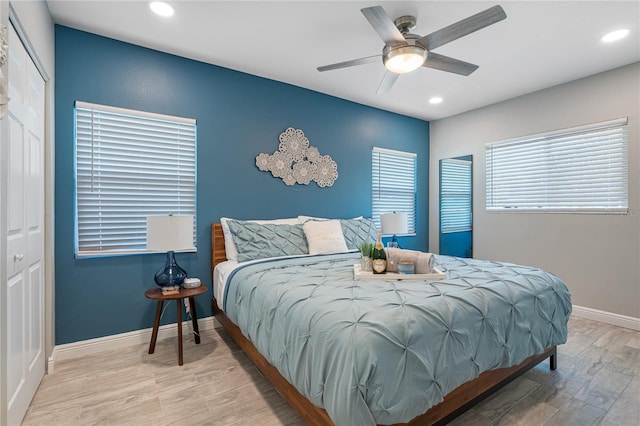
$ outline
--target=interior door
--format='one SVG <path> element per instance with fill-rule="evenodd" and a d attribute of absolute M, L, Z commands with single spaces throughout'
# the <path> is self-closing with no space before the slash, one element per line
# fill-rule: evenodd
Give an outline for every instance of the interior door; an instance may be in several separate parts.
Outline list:
<path fill-rule="evenodd" d="M 439 254 L 469 258 L 473 257 L 472 238 L 472 170 L 473 161 L 471 155 L 440 160 L 440 233 L 439 237 L 440 243 Z"/>
<path fill-rule="evenodd" d="M 6 266 L 7 273 L 6 292 L 6 317 L 2 319 L 7 322 L 7 421 L 9 425 L 20 424 L 44 374 L 45 363 L 44 348 L 44 146 L 44 124 L 45 86 L 44 81 L 15 31 L 11 26 L 8 36 L 9 40 L 8 87 L 10 99 L 7 116 L 9 131 L 9 140 L 5 151 L 8 159 L 7 203 L 6 228 L 7 253 Z"/>

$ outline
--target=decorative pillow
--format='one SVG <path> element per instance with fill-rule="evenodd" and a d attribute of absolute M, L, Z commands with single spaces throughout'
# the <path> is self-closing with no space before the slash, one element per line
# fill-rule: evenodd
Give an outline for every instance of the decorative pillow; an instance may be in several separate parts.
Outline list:
<path fill-rule="evenodd" d="M 229 228 L 228 221 L 235 219 L 233 219 L 222 217 L 220 221 L 222 228 L 225 242 L 225 246 L 226 258 L 233 261 L 238 261 L 237 256 L 237 251 L 233 239 L 232 235 Z M 298 218 L 283 218 L 285 219 L 261 220 L 251 220 L 245 221 L 260 224 L 278 224 L 295 225 L 299 223 Z"/>
<path fill-rule="evenodd" d="M 304 231 L 308 244 L 310 254 L 340 253 L 348 251 L 342 232 L 341 226 L 339 220 L 310 220 L 303 224 Z"/>
<path fill-rule="evenodd" d="M 315 217 L 301 215 L 297 217 L 299 223 L 303 224 L 311 220 L 319 221 L 334 220 L 334 219 L 325 218 Z M 364 216 L 360 216 L 353 218 L 354 219 L 362 219 L 363 217 Z"/>
<path fill-rule="evenodd" d="M 377 236 L 376 229 L 373 224 L 372 220 L 365 218 L 357 218 L 353 219 L 341 219 L 340 222 L 344 239 L 349 250 L 357 249 L 364 242 L 368 242 L 375 243 Z"/>

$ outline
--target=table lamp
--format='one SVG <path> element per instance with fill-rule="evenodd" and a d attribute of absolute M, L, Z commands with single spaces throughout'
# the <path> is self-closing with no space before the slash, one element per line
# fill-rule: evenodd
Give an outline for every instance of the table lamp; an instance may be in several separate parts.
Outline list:
<path fill-rule="evenodd" d="M 169 215 L 165 216 L 151 216 L 147 217 L 147 249 L 153 251 L 167 251 L 167 256 L 166 263 L 155 275 L 155 280 L 156 284 L 162 287 L 181 285 L 187 276 L 187 272 L 178 265 L 175 259 L 175 251 L 189 249 L 193 247 L 193 216 L 178 216 Z"/>
<path fill-rule="evenodd" d="M 407 223 L 407 216 L 406 212 L 394 212 L 392 213 L 386 213 L 380 214 L 381 230 L 383 235 L 393 235 L 391 243 L 388 245 L 389 247 L 400 248 L 397 239 L 397 234 L 407 234 L 408 230 Z"/>

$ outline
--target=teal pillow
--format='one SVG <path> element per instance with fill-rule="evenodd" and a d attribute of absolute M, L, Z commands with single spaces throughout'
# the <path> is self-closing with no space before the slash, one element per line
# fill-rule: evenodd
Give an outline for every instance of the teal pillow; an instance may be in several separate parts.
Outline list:
<path fill-rule="evenodd" d="M 368 242 L 375 243 L 377 237 L 376 230 L 371 219 L 363 218 L 359 218 L 357 219 L 340 219 L 343 235 L 348 248 L 349 250 L 357 249 L 364 242 Z"/>
<path fill-rule="evenodd" d="M 308 246 L 302 225 L 270 224 L 260 224 L 248 221 L 233 220 L 229 220 L 228 225 L 238 254 L 237 258 L 238 262 L 274 257 L 307 254 L 309 253 Z"/>

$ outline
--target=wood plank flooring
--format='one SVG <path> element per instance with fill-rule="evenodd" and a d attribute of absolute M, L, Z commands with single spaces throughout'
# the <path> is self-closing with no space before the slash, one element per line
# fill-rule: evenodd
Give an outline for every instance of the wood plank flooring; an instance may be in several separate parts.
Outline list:
<path fill-rule="evenodd" d="M 300 425 L 301 420 L 223 331 L 217 329 L 202 333 L 202 344 L 195 345 L 191 334 L 184 330 L 184 367 L 177 366 L 177 345 L 175 337 L 159 341 L 154 354 L 149 356 L 147 344 L 57 363 L 55 374 L 45 376 L 24 420 L 23 425 L 256 425 Z M 580 318 L 572 318 L 569 325 L 568 343 L 559 347 L 558 371 L 552 372 L 544 362 L 450 423 L 451 426 L 518 425 L 605 425 L 640 426 L 640 332 L 634 331 Z"/>

